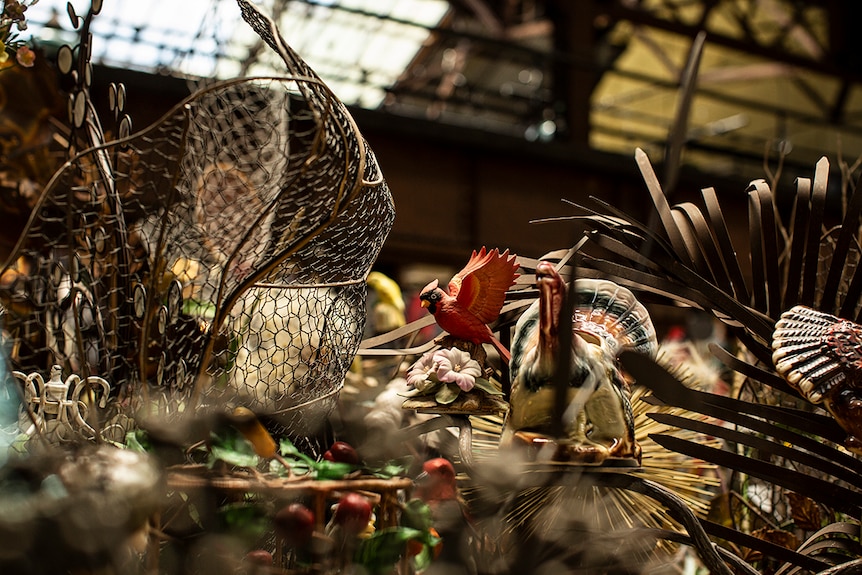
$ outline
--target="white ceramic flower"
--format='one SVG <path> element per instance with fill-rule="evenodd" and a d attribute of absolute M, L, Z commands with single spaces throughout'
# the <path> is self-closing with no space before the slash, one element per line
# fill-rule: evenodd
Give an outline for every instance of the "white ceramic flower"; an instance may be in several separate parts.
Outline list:
<path fill-rule="evenodd" d="M 437 385 L 438 381 L 432 381 L 432 377 L 435 373 L 437 369 L 437 365 L 434 359 L 434 354 L 430 352 L 424 355 L 409 368 L 407 375 L 407 385 L 409 389 L 415 389 L 421 392 L 429 391 L 433 387 Z"/>
<path fill-rule="evenodd" d="M 468 353 L 456 348 L 445 350 L 439 350 L 433 354 L 433 361 L 437 364 L 436 375 L 439 381 L 447 383 L 454 383 L 464 391 L 470 391 L 474 386 L 476 378 L 482 375 L 482 371 L 478 362 L 472 359 Z"/>

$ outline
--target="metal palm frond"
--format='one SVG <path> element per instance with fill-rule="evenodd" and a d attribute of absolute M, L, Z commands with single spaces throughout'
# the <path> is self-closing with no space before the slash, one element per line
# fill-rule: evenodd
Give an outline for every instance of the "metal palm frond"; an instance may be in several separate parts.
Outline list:
<path fill-rule="evenodd" d="M 651 432 L 651 440 L 671 451 L 715 464 L 730 471 L 725 503 L 703 524 L 710 535 L 725 541 L 745 559 L 784 573 L 799 569 L 819 571 L 847 562 L 859 544 L 859 524 L 853 521 L 862 512 L 862 493 L 857 486 L 862 463 L 842 446 L 849 433 L 831 416 L 812 403 L 777 373 L 772 360 L 773 332 L 781 314 L 799 304 L 858 321 L 862 280 L 858 265 L 860 250 L 858 239 L 862 198 L 857 186 L 837 227 L 827 230 L 824 223 L 833 219 L 826 211 L 828 164 L 825 158 L 817 163 L 813 180 L 799 178 L 793 212 L 787 225 L 781 220 L 771 188 L 761 179 L 750 184 L 746 260 L 737 255 L 718 196 L 712 188 L 702 189 L 701 203 L 669 204 L 645 154 L 639 149 L 635 155 L 655 208 L 654 228 L 595 198 L 584 208 L 589 240 L 580 251 L 583 276 L 610 277 L 641 293 L 651 293 L 656 301 L 706 310 L 724 323 L 745 348 L 735 354 L 713 344 L 710 351 L 737 375 L 732 397 L 691 388 L 654 361 L 630 353 L 621 357 L 626 370 L 652 393 L 653 401 L 682 409 L 679 413 L 651 413 L 652 421 L 718 439 L 724 444 L 708 446 L 676 432 Z M 850 543 L 838 543 L 850 529 Z"/>
<path fill-rule="evenodd" d="M 688 412 L 687 416 L 655 413 L 649 416 L 656 421 L 723 440 L 728 447 L 707 446 L 674 433 L 655 433 L 650 436 L 658 444 L 672 451 L 713 463 L 737 473 L 741 490 L 740 500 L 749 502 L 747 512 L 754 514 L 754 518 L 740 519 L 742 514 L 729 509 L 731 525 L 704 522 L 708 533 L 793 566 L 819 571 L 848 559 L 847 553 L 813 560 L 819 547 L 807 550 L 770 545 L 767 537 L 752 537 L 753 525 L 778 531 L 789 522 L 819 538 L 829 533 L 828 529 L 821 533 L 821 508 L 823 524 L 829 524 L 828 518 L 841 525 L 850 521 L 857 548 L 859 544 L 859 525 L 851 520 L 862 514 L 862 491 L 858 487 L 862 462 L 836 445 L 844 436 L 844 431 L 829 417 L 818 413 L 780 406 L 761 404 L 690 389 L 657 364 L 645 358 L 627 353 L 621 358 L 626 369 L 646 385 L 658 400 L 681 407 Z M 801 505 L 796 497 L 817 512 L 817 519 L 806 523 L 798 510 Z M 705 422 L 703 416 L 712 418 L 721 424 Z"/>
<path fill-rule="evenodd" d="M 595 198 L 583 208 L 588 214 L 582 217 L 592 233 L 581 254 L 585 266 L 617 278 L 631 287 L 653 293 L 667 301 L 682 303 L 712 312 L 731 327 L 757 358 L 771 365 L 770 349 L 773 326 L 780 314 L 798 303 L 843 317 L 857 320 L 862 292 L 862 270 L 857 273 L 860 250 L 858 238 L 862 200 L 861 190 L 854 191 L 840 227 L 829 230 L 824 228 L 829 163 L 824 157 L 818 162 L 813 180 L 798 178 L 792 221 L 785 227 L 779 216 L 773 192 L 764 180 L 756 180 L 749 186 L 748 245 L 751 260 L 738 257 L 718 196 L 712 187 L 701 190 L 702 206 L 687 202 L 670 206 L 645 152 L 637 150 L 635 158 L 644 178 L 658 216 L 656 228 L 650 228 L 635 218 Z"/>

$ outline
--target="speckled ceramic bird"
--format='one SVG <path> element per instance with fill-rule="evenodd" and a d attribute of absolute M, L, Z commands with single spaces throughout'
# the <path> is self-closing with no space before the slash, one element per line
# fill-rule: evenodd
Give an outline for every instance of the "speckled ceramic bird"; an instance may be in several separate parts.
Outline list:
<path fill-rule="evenodd" d="M 438 286 L 438 280 L 431 281 L 420 293 L 421 305 L 431 313 L 440 327 L 455 338 L 476 344 L 491 343 L 505 361 L 509 361 L 509 352 L 493 334 L 487 324 L 495 320 L 498 316 L 505 300 L 505 294 L 518 276 L 516 272 L 519 266 L 514 255 L 510 256 L 508 250 L 501 254 L 496 248 L 488 252 L 484 246 L 478 253 L 474 250 L 466 266 L 451 279 L 448 285 L 448 294 Z"/>
<path fill-rule="evenodd" d="M 510 370 L 512 381 L 510 406 L 501 441 L 503 445 L 523 443 L 539 446 L 551 439 L 558 440 L 558 457 L 589 463 L 600 463 L 610 457 L 640 460 L 640 447 L 635 440 L 633 418 L 628 395 L 628 384 L 619 367 L 617 357 L 622 349 L 629 348 L 654 357 L 657 347 L 656 333 L 647 310 L 629 290 L 609 281 L 590 279 L 576 279 L 575 292 L 577 298 L 572 324 L 572 354 L 565 412 L 565 438 L 551 438 L 556 391 L 552 383 L 559 354 L 559 320 L 567 290 L 565 282 L 551 263 L 542 261 L 537 266 L 535 276 L 540 298 L 519 318 L 513 338 Z"/>
<path fill-rule="evenodd" d="M 845 447 L 858 454 L 862 454 L 862 325 L 813 309 L 799 305 L 783 313 L 775 327 L 772 340 L 773 360 L 777 371 L 791 386 L 812 403 L 823 405 L 849 435 L 845 442 Z"/>

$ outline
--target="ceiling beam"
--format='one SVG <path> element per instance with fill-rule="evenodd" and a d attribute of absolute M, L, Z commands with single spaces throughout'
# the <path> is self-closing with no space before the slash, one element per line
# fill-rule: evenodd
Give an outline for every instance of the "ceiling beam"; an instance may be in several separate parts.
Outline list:
<path fill-rule="evenodd" d="M 862 81 L 862 71 L 839 65 L 828 51 L 823 51 L 817 59 L 790 53 L 779 46 L 760 44 L 751 40 L 733 37 L 707 30 L 707 42 L 793 66 L 855 82 Z M 664 30 L 692 38 L 704 28 L 701 24 L 695 25 L 660 17 L 653 12 L 625 0 L 615 0 L 607 6 L 608 15 L 615 21 L 627 21 Z"/>
<path fill-rule="evenodd" d="M 494 12 L 484 0 L 460 0 L 476 17 L 492 37 L 501 37 L 504 32 L 504 25 Z"/>
<path fill-rule="evenodd" d="M 602 2 L 595 0 L 581 0 L 574 2 L 567 0 L 548 0 L 546 5 L 548 17 L 555 23 L 553 39 L 555 56 L 553 63 L 553 77 L 554 101 L 565 105 L 565 109 L 560 111 L 566 124 L 556 133 L 569 143 L 587 144 L 589 140 L 591 96 L 603 72 L 597 65 L 596 51 L 599 40 L 599 31 L 595 26 Z M 577 60 L 587 64 L 579 65 Z"/>

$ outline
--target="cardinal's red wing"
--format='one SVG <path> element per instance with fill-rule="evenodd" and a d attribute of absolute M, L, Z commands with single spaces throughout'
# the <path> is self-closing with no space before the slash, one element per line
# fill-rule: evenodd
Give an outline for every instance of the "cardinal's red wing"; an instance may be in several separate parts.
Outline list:
<path fill-rule="evenodd" d="M 490 323 L 497 318 L 504 302 L 506 292 L 518 276 L 517 271 L 516 255 L 509 255 L 508 249 L 501 254 L 496 248 L 489 252 L 483 247 L 478 253 L 474 251 L 466 266 L 452 278 L 448 286 L 450 296 L 455 297 L 461 306 L 472 313 L 484 323 Z"/>
<path fill-rule="evenodd" d="M 464 268 L 457 273 L 450 281 L 447 287 L 450 296 L 457 298 L 459 294 L 463 279 L 471 274 L 477 269 L 486 263 L 487 258 L 486 249 L 484 245 L 478 253 L 474 249 L 470 258 Z"/>

